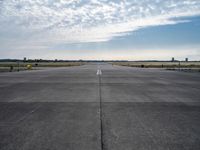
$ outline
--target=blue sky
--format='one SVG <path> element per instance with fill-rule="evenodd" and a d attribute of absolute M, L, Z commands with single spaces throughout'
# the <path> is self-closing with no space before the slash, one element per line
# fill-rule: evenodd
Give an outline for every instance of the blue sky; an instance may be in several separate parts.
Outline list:
<path fill-rule="evenodd" d="M 172 57 L 179 59 L 183 59 L 187 57 L 191 60 L 200 60 L 200 0 L 108 0 L 39 0 L 35 1 L 29 0 L 0 0 L 0 58 L 21 58 L 25 57 L 29 58 L 58 59 L 99 59 L 97 60 L 108 59 L 135 60 L 151 60 L 155 59 L 162 60 L 168 60 Z"/>

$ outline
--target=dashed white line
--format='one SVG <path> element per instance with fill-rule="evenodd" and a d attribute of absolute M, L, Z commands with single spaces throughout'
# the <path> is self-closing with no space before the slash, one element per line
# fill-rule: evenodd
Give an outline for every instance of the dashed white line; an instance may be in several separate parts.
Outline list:
<path fill-rule="evenodd" d="M 96 74 L 98 75 L 102 75 L 102 71 L 99 69 L 98 69 Z"/>

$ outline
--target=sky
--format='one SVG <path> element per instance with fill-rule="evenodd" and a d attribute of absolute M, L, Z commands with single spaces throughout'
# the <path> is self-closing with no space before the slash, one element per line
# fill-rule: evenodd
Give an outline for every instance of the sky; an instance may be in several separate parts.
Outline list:
<path fill-rule="evenodd" d="M 73 60 L 77 59 L 90 60 L 169 60 L 173 57 L 179 60 L 183 60 L 187 57 L 190 60 L 200 60 L 200 0 L 0 0 L 0 59 L 10 58 L 21 59 L 25 57 L 32 59 L 64 59 Z"/>

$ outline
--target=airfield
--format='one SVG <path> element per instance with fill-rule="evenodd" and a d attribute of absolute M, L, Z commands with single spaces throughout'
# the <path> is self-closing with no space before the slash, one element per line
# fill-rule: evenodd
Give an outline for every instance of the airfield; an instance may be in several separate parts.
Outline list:
<path fill-rule="evenodd" d="M 137 68 L 113 65 L 106 63 L 89 63 L 81 66 L 49 68 L 40 70 L 0 73 L 0 150 L 200 150 L 200 73 L 196 72 L 187 72 L 173 71 L 157 68 Z"/>

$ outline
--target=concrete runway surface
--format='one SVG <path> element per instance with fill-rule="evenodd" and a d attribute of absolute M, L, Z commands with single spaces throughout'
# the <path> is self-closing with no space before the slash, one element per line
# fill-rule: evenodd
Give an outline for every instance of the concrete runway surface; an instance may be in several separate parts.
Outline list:
<path fill-rule="evenodd" d="M 68 68 L 58 68 L 25 72 L 4 73 L 0 74 L 0 150 L 200 150 L 200 73 L 194 73 L 176 72 L 157 69 L 145 69 L 114 66 L 104 63 L 92 63 L 87 65 Z"/>

